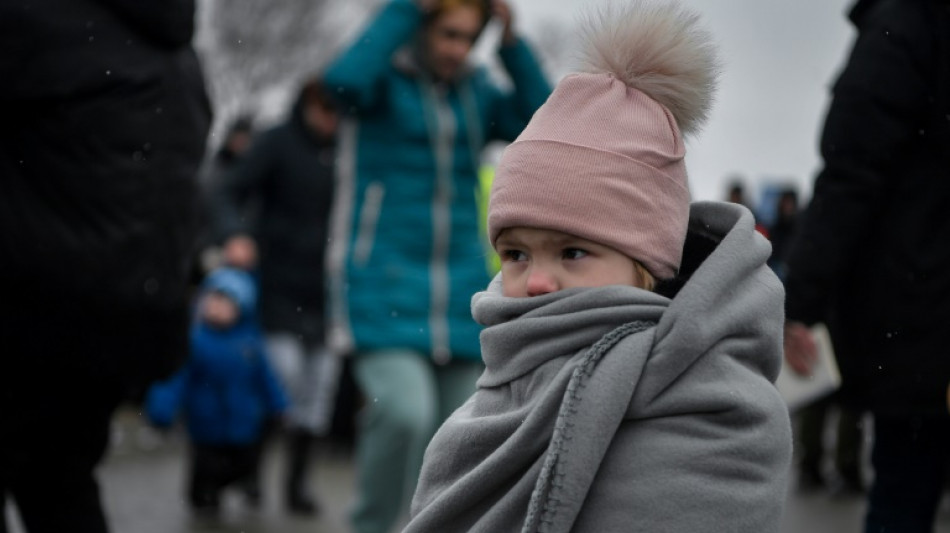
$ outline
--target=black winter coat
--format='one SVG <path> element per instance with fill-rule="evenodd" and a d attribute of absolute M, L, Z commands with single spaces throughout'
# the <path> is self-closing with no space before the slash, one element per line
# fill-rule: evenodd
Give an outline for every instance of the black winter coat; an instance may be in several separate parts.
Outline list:
<path fill-rule="evenodd" d="M 843 375 L 845 398 L 884 413 L 946 412 L 946 390 L 950 380 L 950 344 L 944 331 L 950 321 L 950 115 L 950 8 L 946 2 L 927 0 L 861 0 L 850 14 L 859 31 L 850 59 L 836 83 L 820 146 L 825 166 L 816 180 L 813 198 L 803 220 L 800 235 L 790 254 L 787 287 L 787 317 L 808 323 L 828 321 Z"/>
<path fill-rule="evenodd" d="M 285 122 L 258 135 L 249 149 L 236 164 L 223 174 L 212 196 L 214 218 L 218 233 L 222 239 L 241 232 L 256 238 L 259 247 L 260 307 L 263 327 L 269 332 L 286 332 L 301 336 L 307 344 L 324 343 L 325 287 L 324 260 L 327 243 L 329 214 L 333 198 L 335 145 L 332 139 L 320 139 L 304 124 L 300 101 Z M 245 217 L 245 209 L 252 201 L 257 216 Z"/>
<path fill-rule="evenodd" d="M 194 0 L 11 0 L 0 3 L 0 218 L 0 332 L 5 344 L 2 359 L 5 370 L 15 364 L 32 365 L 52 371 L 119 379 L 125 386 L 141 390 L 145 382 L 173 371 L 187 351 L 186 277 L 191 240 L 197 170 L 203 157 L 211 114 L 198 61 L 190 46 L 193 30 Z"/>

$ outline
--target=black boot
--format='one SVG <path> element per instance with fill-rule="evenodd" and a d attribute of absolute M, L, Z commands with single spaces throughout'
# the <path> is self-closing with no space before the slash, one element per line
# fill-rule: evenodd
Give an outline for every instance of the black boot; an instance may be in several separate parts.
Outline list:
<path fill-rule="evenodd" d="M 308 471 L 311 458 L 311 451 L 314 435 L 306 430 L 294 429 L 288 436 L 288 452 L 286 498 L 286 503 L 290 511 L 295 514 L 306 515 L 315 515 L 318 511 L 318 506 L 307 490 Z"/>

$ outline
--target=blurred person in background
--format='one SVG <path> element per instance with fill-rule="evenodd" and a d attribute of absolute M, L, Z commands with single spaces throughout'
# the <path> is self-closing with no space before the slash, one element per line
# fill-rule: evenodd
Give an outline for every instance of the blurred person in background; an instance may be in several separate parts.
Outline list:
<path fill-rule="evenodd" d="M 248 115 L 243 114 L 238 116 L 230 123 L 225 134 L 224 139 L 216 153 L 209 159 L 206 167 L 202 173 L 202 182 L 205 187 L 212 187 L 220 180 L 222 175 L 238 163 L 251 145 L 254 136 L 253 119 Z"/>
<path fill-rule="evenodd" d="M 515 34 L 511 7 L 501 0 L 393 0 L 386 3 L 372 21 L 324 73 L 327 87 L 340 99 L 349 120 L 341 131 L 340 183 L 333 239 L 334 341 L 355 349 L 354 376 L 367 402 L 357 443 L 357 499 L 351 523 L 357 533 L 383 533 L 391 530 L 408 507 L 418 475 L 425 447 L 438 425 L 472 393 L 482 369 L 478 337 L 480 328 L 470 316 L 470 297 L 489 282 L 476 198 L 482 148 L 492 139 L 512 141 L 551 92 L 549 84 L 527 43 Z M 509 90 L 499 89 L 486 70 L 469 64 L 469 53 L 484 27 L 493 15 L 503 28 L 499 56 L 514 86 Z"/>
<path fill-rule="evenodd" d="M 251 505 L 259 505 L 261 496 L 257 483 L 262 438 L 270 421 L 284 412 L 289 401 L 278 381 L 267 356 L 257 314 L 257 284 L 246 271 L 230 268 L 219 268 L 210 273 L 204 281 L 197 299 L 194 318 L 190 330 L 190 354 L 183 368 L 167 380 L 151 385 L 145 401 L 147 419 L 159 428 L 169 428 L 175 423 L 180 411 L 184 414 L 192 451 L 189 481 L 188 499 L 194 511 L 216 515 L 220 509 L 222 490 L 240 481 Z"/>
<path fill-rule="evenodd" d="M 789 188 L 784 190 L 780 193 L 775 205 L 775 219 L 768 227 L 768 235 L 773 249 L 768 264 L 775 271 L 779 278 L 784 280 L 785 265 L 790 245 L 796 233 L 799 214 L 798 193 L 793 189 Z"/>
<path fill-rule="evenodd" d="M 729 183 L 724 201 L 741 205 L 745 207 L 751 211 L 756 220 L 756 230 L 769 239 L 769 228 L 759 220 L 759 215 L 758 211 L 753 204 L 749 201 L 743 177 L 739 176 L 734 176 Z"/>
<path fill-rule="evenodd" d="M 846 65 L 835 85 L 821 140 L 824 165 L 815 182 L 814 193 L 788 260 L 787 288 L 786 359 L 799 373 L 807 374 L 815 358 L 814 342 L 806 326 L 822 321 L 828 324 L 843 380 L 842 401 L 872 410 L 874 416 L 873 471 L 865 532 L 931 533 L 950 456 L 950 420 L 946 402 L 950 371 L 945 330 L 950 318 L 950 221 L 945 208 L 950 204 L 950 5 L 946 0 L 859 0 L 849 14 L 859 33 Z"/>
<path fill-rule="evenodd" d="M 324 329 L 325 285 L 324 264 L 330 211 L 334 188 L 335 138 L 338 119 L 335 101 L 319 80 L 311 79 L 304 83 L 285 121 L 277 126 L 259 134 L 243 157 L 220 176 L 212 194 L 211 204 L 217 233 L 221 241 L 223 260 L 228 265 L 258 272 L 260 284 L 260 310 L 269 356 L 290 397 L 291 403 L 288 413 L 285 503 L 292 512 L 308 515 L 317 512 L 317 504 L 307 487 L 314 440 L 329 433 L 342 362 L 339 354 L 332 354 L 327 348 Z M 246 207 L 256 202 L 256 216 L 247 216 Z"/>
<path fill-rule="evenodd" d="M 242 114 L 235 118 L 227 128 L 223 141 L 217 151 L 206 159 L 199 174 L 200 188 L 200 200 L 196 214 L 198 222 L 194 260 L 192 265 L 191 280 L 192 287 L 197 288 L 209 272 L 221 265 L 221 251 L 216 241 L 212 218 L 212 195 L 225 173 L 238 164 L 252 142 L 254 133 L 252 117 Z M 246 208 L 247 212 L 254 213 L 253 208 Z"/>
<path fill-rule="evenodd" d="M 803 489 L 830 487 L 836 492 L 859 494 L 864 491 L 864 484 L 861 460 L 863 434 L 861 426 L 861 413 L 850 406 L 840 402 L 839 395 L 837 393 L 819 399 L 803 408 L 798 414 L 797 442 L 801 450 L 801 456 L 798 465 L 799 471 L 798 486 Z M 775 219 L 768 231 L 773 250 L 768 264 L 784 282 L 788 255 L 799 228 L 800 210 L 797 191 L 789 187 L 780 193 L 776 202 Z M 825 456 L 825 431 L 830 418 L 835 418 L 834 440 L 832 456 L 834 476 L 827 476 L 824 468 Z"/>
<path fill-rule="evenodd" d="M 52 0 L 39 3 L 16 0 L 0 3 L 0 46 L 6 55 L 0 65 L 0 261 L 0 336 L 4 343 L 0 383 L 0 493 L 11 497 L 28 532 L 78 531 L 96 533 L 108 530 L 94 473 L 108 446 L 111 414 L 123 399 L 141 397 L 150 382 L 171 373 L 187 354 L 188 308 L 185 294 L 192 246 L 196 175 L 204 154 L 211 113 L 198 60 L 190 44 L 194 28 L 194 1 Z"/>
<path fill-rule="evenodd" d="M 744 180 L 741 176 L 734 176 L 729 183 L 724 201 L 745 206 L 754 212 L 747 198 Z"/>

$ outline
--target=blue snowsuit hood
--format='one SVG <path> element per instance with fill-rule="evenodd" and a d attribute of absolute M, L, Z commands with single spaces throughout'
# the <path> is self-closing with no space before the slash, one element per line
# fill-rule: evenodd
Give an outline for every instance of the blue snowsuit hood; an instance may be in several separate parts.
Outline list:
<path fill-rule="evenodd" d="M 252 276 L 246 272 L 231 268 L 221 268 L 209 274 L 201 286 L 201 296 L 211 292 L 218 292 L 224 294 L 237 304 L 240 311 L 240 322 L 252 320 L 256 314 L 258 291 Z"/>

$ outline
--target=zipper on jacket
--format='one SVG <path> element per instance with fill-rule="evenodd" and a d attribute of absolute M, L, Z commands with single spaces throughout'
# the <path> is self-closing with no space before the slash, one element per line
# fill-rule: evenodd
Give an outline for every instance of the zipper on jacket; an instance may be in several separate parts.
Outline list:
<path fill-rule="evenodd" d="M 422 82 L 429 101 L 435 106 L 426 114 L 436 165 L 436 183 L 431 207 L 433 239 L 430 260 L 430 306 L 429 321 L 432 358 L 437 364 L 446 364 L 451 358 L 447 313 L 450 288 L 447 262 L 447 258 L 451 236 L 450 205 L 454 193 L 452 181 L 453 151 L 458 125 L 445 91 L 441 91 L 430 82 Z"/>
<path fill-rule="evenodd" d="M 360 211 L 357 237 L 353 251 L 353 260 L 355 265 L 361 267 L 366 265 L 370 257 L 375 239 L 375 235 L 385 192 L 385 186 L 377 180 L 367 185 Z"/>
<path fill-rule="evenodd" d="M 466 82 L 459 85 L 459 93 L 463 108 L 468 139 L 469 149 L 471 154 L 472 166 L 476 177 L 478 176 L 481 168 L 481 147 L 485 142 L 485 134 L 480 115 L 476 97 L 473 89 L 471 83 Z"/>
<path fill-rule="evenodd" d="M 339 128 L 337 159 L 335 167 L 335 185 L 333 202 L 331 206 L 329 239 L 325 260 L 329 300 L 328 330 L 326 336 L 327 346 L 337 354 L 349 353 L 355 344 L 349 318 L 346 288 L 347 278 L 345 265 L 352 233 L 352 217 L 355 199 L 356 146 L 359 129 L 359 123 L 354 119 L 344 119 Z"/>

